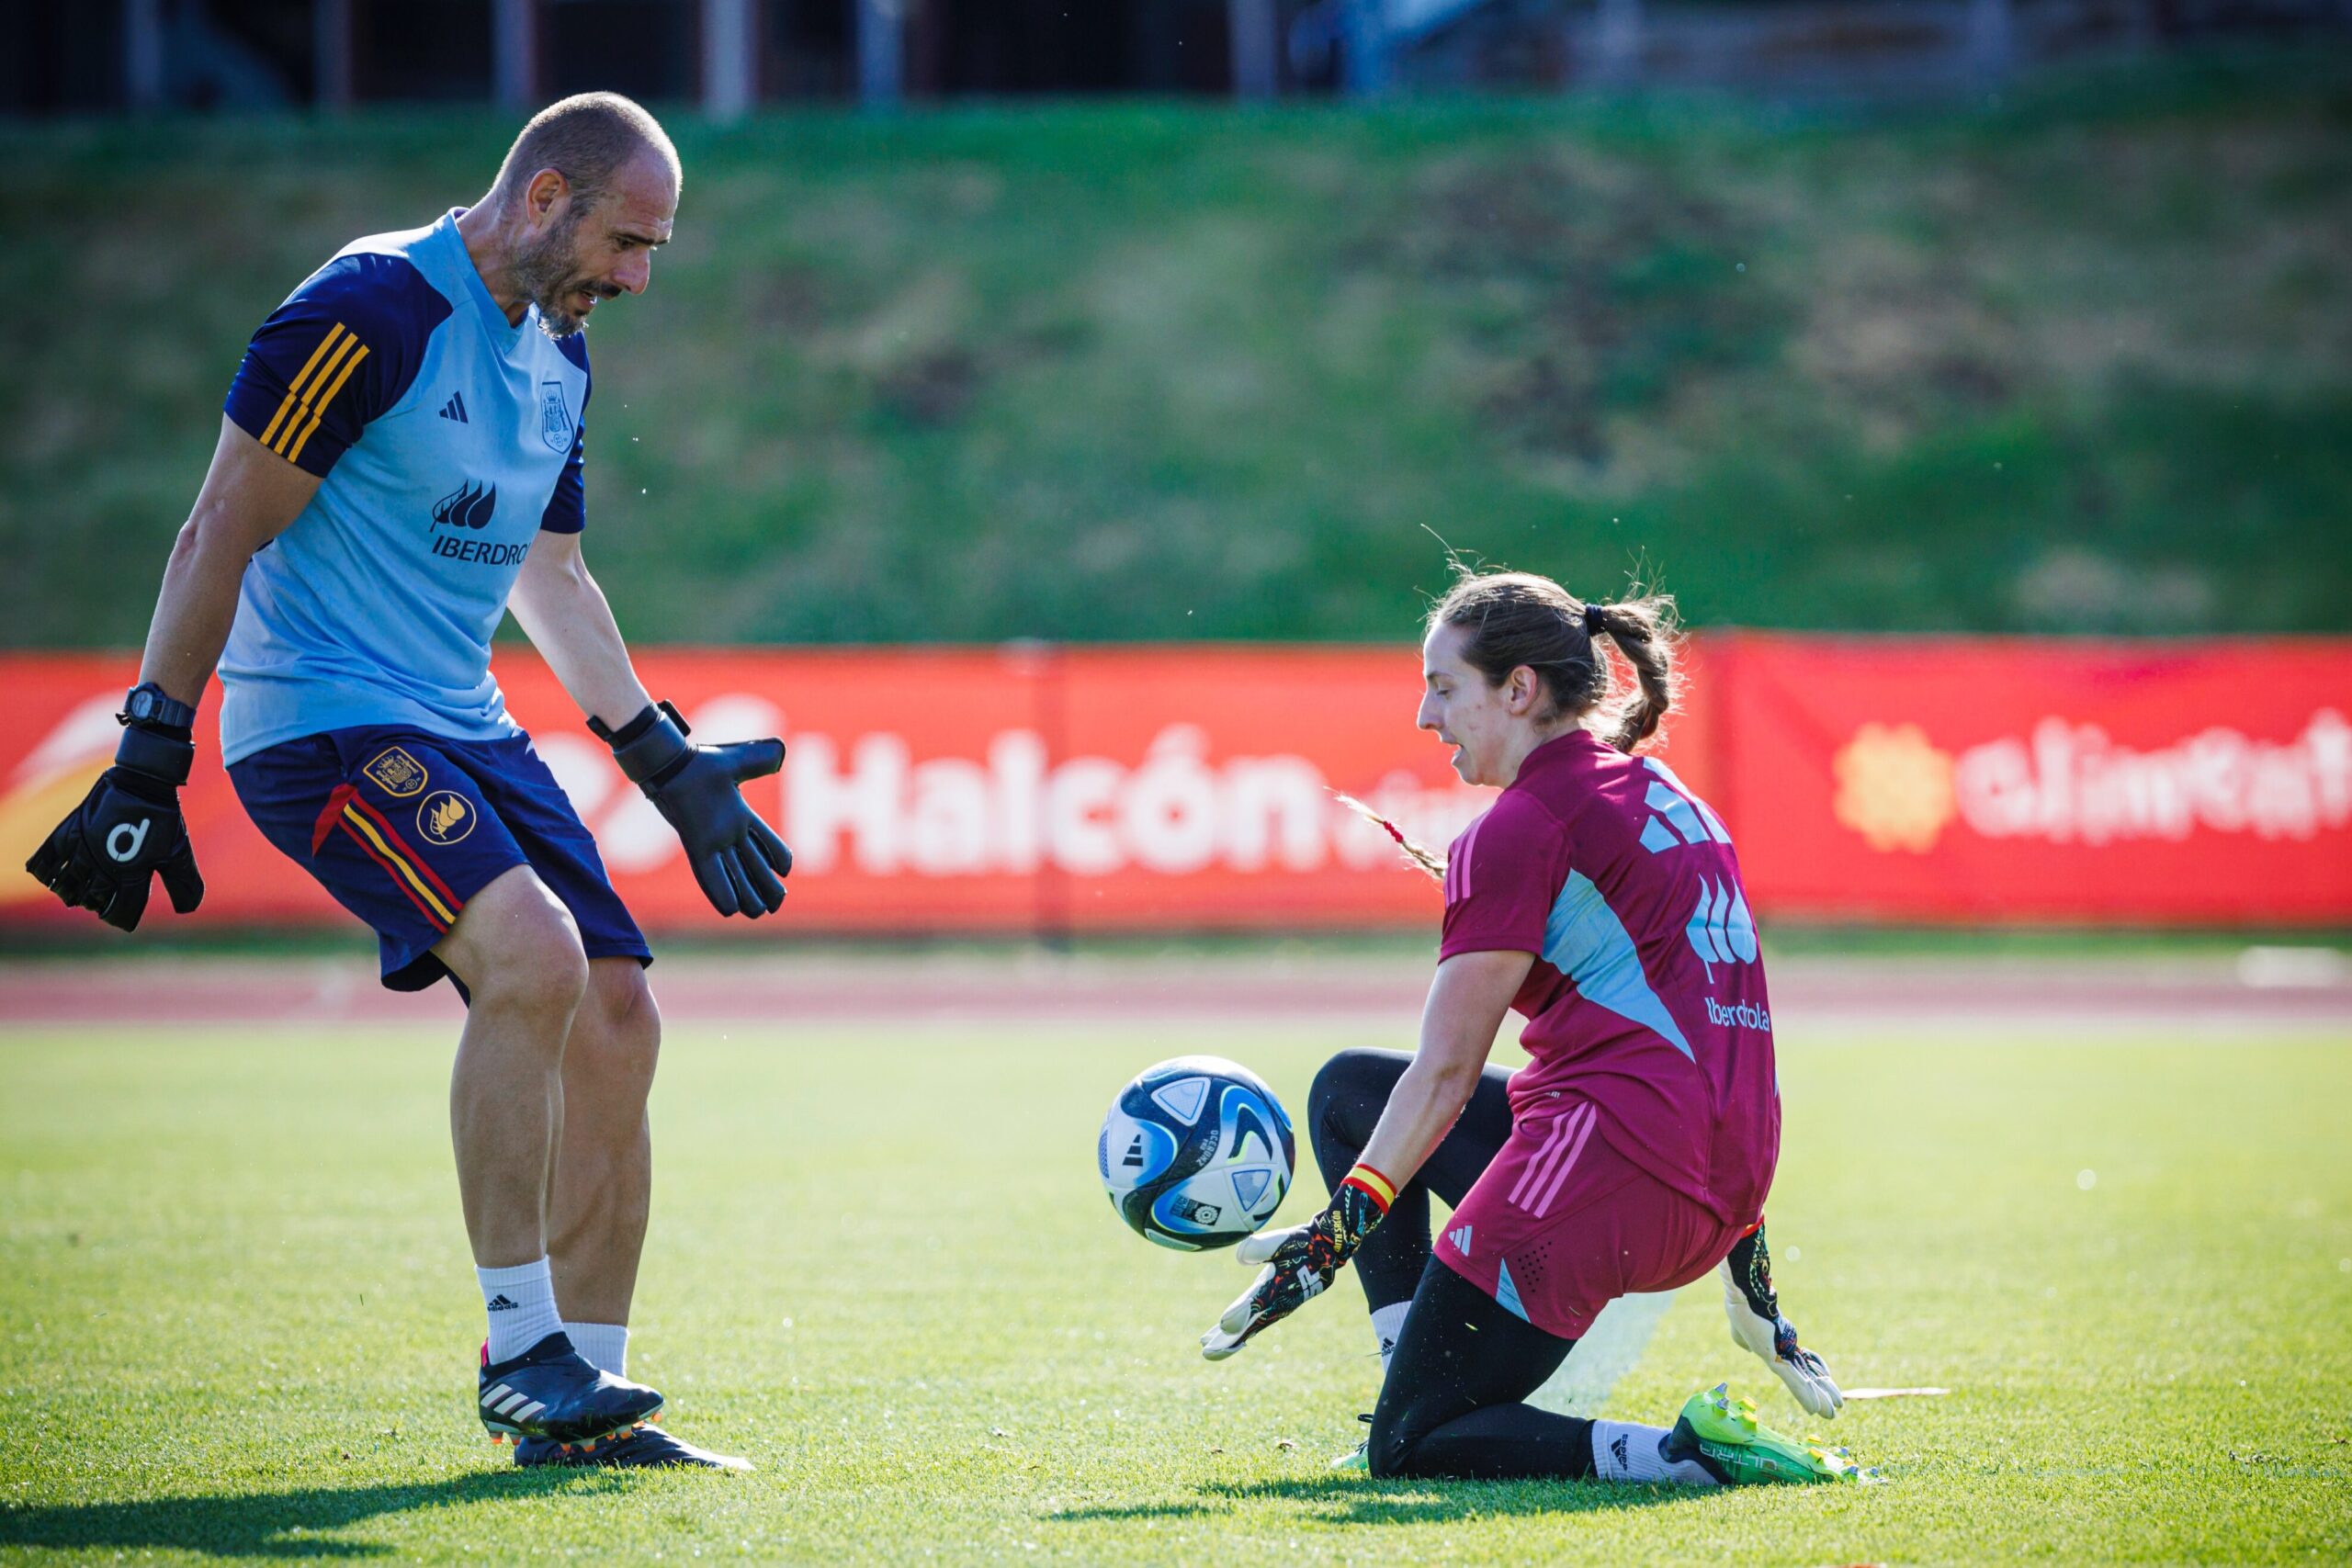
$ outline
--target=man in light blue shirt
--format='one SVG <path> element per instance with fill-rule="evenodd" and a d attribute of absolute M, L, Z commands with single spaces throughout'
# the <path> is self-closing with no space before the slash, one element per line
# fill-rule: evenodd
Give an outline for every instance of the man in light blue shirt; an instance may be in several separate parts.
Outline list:
<path fill-rule="evenodd" d="M 460 1192 L 489 1325 L 478 1383 L 478 1415 L 523 1464 L 742 1466 L 647 1427 L 662 1396 L 625 1378 L 628 1320 L 648 1215 L 650 1157 L 645 1110 L 658 1044 L 658 1015 L 642 973 L 651 955 L 571 806 L 506 708 L 489 667 L 491 635 L 510 609 L 627 772 L 678 829 L 699 883 L 719 913 L 759 917 L 781 907 L 790 852 L 741 799 L 740 783 L 779 769 L 780 740 L 696 747 L 673 711 L 649 699 L 582 553 L 584 423 L 592 385 L 582 331 L 599 302 L 648 287 L 651 252 L 670 238 L 682 180 L 675 149 L 650 114 L 616 94 L 589 94 L 551 106 L 526 126 L 485 198 L 423 228 L 356 241 L 298 288 L 257 331 L 234 378 L 210 470 L 169 563 L 115 764 L 28 863 L 44 886 L 127 931 L 138 925 L 155 874 L 183 914 L 203 895 L 176 797 L 192 767 L 194 711 L 215 668 L 222 678 L 221 750 L 242 801 L 263 833 L 379 933 L 384 984 L 405 991 L 451 979 L 469 1003 L 450 1091 Z"/>
<path fill-rule="evenodd" d="M 576 540 L 584 525 L 582 469 L 590 373 L 583 333 L 553 338 L 530 318 L 511 324 L 468 253 L 466 211 L 454 209 L 429 228 L 357 240 L 297 289 L 254 336 L 226 402 L 229 420 L 322 483 L 295 525 L 254 558 L 244 576 L 237 618 L 221 660 L 223 759 L 229 765 L 285 740 L 362 723 L 412 722 L 445 738 L 486 740 L 514 734 L 487 662 L 490 640 L 539 535 Z"/>

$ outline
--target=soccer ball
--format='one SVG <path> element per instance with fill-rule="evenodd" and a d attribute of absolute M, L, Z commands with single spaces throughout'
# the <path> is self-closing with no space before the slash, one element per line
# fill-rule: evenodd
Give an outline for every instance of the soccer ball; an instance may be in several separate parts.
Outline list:
<path fill-rule="evenodd" d="M 1123 1219 L 1148 1240 L 1176 1250 L 1200 1250 L 1231 1246 L 1261 1228 L 1281 1203 L 1292 1179 L 1295 1145 L 1289 1118 L 1270 1089 L 1250 1070 L 1221 1057 L 1200 1055 L 1171 1059 L 1146 1070 L 1120 1092 L 1105 1118 L 1098 1145 L 1098 1167 L 1106 1192 Z"/>

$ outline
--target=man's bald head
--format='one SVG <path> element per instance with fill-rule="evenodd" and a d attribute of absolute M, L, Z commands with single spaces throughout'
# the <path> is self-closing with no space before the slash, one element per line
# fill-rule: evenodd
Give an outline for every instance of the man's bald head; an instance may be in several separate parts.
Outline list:
<path fill-rule="evenodd" d="M 671 140 L 651 114 L 628 97 L 607 91 L 569 96 L 538 112 L 523 129 L 503 161 L 491 194 L 498 207 L 512 208 L 538 173 L 551 169 L 562 175 L 573 214 L 585 213 L 602 200 L 621 171 L 641 157 L 656 157 L 666 166 L 673 190 L 682 184 L 682 165 Z"/>
<path fill-rule="evenodd" d="M 651 251 L 670 239 L 682 182 L 678 153 L 656 120 L 642 107 L 617 94 L 598 92 L 563 99 L 535 115 L 513 145 L 481 210 L 489 229 L 468 240 L 469 251 L 512 320 L 525 304 L 537 306 L 541 328 L 559 339 L 582 330 L 597 301 L 649 286 Z"/>

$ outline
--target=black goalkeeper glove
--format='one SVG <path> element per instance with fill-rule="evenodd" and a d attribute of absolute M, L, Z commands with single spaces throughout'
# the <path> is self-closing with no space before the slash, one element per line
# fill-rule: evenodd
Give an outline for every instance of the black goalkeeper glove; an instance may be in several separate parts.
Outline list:
<path fill-rule="evenodd" d="M 188 729 L 127 720 L 114 765 L 100 776 L 79 807 L 60 823 L 27 863 L 27 870 L 71 908 L 87 908 L 124 931 L 134 931 L 144 914 L 153 874 L 160 874 L 175 912 L 188 914 L 199 907 L 204 890 L 180 809 L 177 791 L 188 779 L 195 753 Z"/>
<path fill-rule="evenodd" d="M 1378 1171 L 1359 1163 L 1335 1190 L 1327 1208 L 1307 1224 L 1288 1230 L 1250 1236 L 1236 1249 L 1238 1261 L 1266 1265 L 1252 1286 L 1225 1310 L 1216 1325 L 1201 1337 L 1204 1358 L 1219 1360 L 1238 1352 L 1255 1334 L 1285 1317 L 1326 1289 L 1386 1213 L 1394 1196 L 1394 1187 Z"/>
<path fill-rule="evenodd" d="M 688 728 L 669 704 L 652 705 L 616 732 L 592 718 L 590 728 L 611 745 L 617 762 L 679 833 L 697 884 L 721 916 L 741 913 L 752 919 L 780 908 L 793 856 L 780 836 L 741 800 L 741 783 L 778 773 L 786 754 L 783 740 L 774 738 L 720 746 L 697 746 L 687 742 Z"/>
<path fill-rule="evenodd" d="M 1799 1346 L 1797 1329 L 1781 1314 L 1770 1274 L 1770 1260 L 1761 1220 L 1756 1227 L 1736 1244 L 1718 1269 L 1724 1284 L 1725 1310 L 1734 1340 L 1767 1363 L 1807 1412 L 1822 1419 L 1834 1418 L 1845 1399 L 1820 1356 Z"/>

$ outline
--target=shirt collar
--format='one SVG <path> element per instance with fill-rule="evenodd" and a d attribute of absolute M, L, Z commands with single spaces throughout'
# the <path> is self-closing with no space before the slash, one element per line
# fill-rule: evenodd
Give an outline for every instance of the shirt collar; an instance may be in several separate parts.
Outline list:
<path fill-rule="evenodd" d="M 1534 749 L 1521 762 L 1514 782 L 1525 781 L 1532 769 L 1566 763 L 1578 757 L 1589 758 L 1597 750 L 1605 748 L 1606 744 L 1589 731 L 1579 727 L 1555 737 Z"/>

